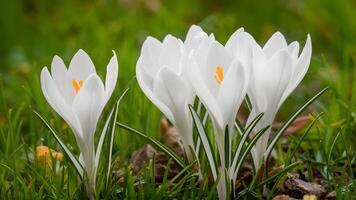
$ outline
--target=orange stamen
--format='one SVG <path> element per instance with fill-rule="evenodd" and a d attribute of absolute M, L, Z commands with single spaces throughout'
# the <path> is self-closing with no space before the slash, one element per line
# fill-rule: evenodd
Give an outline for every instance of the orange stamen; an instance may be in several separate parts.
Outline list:
<path fill-rule="evenodd" d="M 224 78 L 223 73 L 223 67 L 219 66 L 216 67 L 216 72 L 214 77 L 218 84 L 220 85 L 222 82 Z"/>
<path fill-rule="evenodd" d="M 78 93 L 81 88 L 83 85 L 83 80 L 78 80 L 80 81 L 73 79 L 72 82 L 73 87 L 75 91 L 75 93 Z"/>

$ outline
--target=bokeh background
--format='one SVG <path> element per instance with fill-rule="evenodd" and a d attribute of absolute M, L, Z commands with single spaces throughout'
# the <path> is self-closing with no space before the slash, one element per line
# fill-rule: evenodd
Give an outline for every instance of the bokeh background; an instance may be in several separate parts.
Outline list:
<path fill-rule="evenodd" d="M 302 83 L 286 102 L 278 116 L 279 120 L 285 119 L 308 98 L 327 85 L 332 89 L 316 103 L 315 110 L 325 112 L 323 132 L 325 149 L 329 146 L 338 129 L 347 122 L 345 132 L 351 139 L 355 137 L 356 75 L 356 0 L 280 0 L 268 1 L 250 0 L 246 1 L 178 0 L 101 0 L 97 1 L 71 0 L 52 1 L 46 0 L 0 0 L 0 126 L 2 138 L 0 142 L 1 156 L 8 159 L 15 155 L 23 155 L 17 152 L 18 147 L 27 146 L 30 150 L 40 143 L 56 147 L 55 141 L 31 111 L 38 110 L 54 123 L 61 130 L 64 139 L 75 146 L 74 139 L 59 117 L 51 109 L 44 99 L 40 89 L 39 77 L 40 71 L 44 66 L 49 66 L 54 55 L 60 55 L 67 65 L 77 50 L 82 48 L 90 55 L 100 75 L 104 78 L 106 66 L 114 50 L 118 53 L 120 69 L 118 85 L 114 95 L 116 97 L 127 87 L 131 88 L 120 108 L 119 121 L 126 123 L 153 136 L 158 137 L 160 113 L 147 99 L 140 90 L 134 78 L 136 62 L 139 56 L 141 46 L 145 38 L 150 35 L 162 39 L 168 33 L 184 39 L 186 33 L 192 24 L 200 25 L 207 33 L 214 33 L 220 42 L 224 43 L 237 28 L 242 27 L 249 32 L 262 44 L 276 31 L 282 32 L 289 42 L 296 40 L 304 45 L 308 32 L 312 37 L 313 55 L 309 71 Z M 115 144 L 114 151 L 127 158 L 129 153 L 142 144 L 136 136 L 132 137 L 127 133 L 119 132 Z"/>

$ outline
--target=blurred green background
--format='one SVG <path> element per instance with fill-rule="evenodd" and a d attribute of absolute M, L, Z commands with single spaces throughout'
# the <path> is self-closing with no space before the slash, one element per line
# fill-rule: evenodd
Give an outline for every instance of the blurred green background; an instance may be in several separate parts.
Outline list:
<path fill-rule="evenodd" d="M 154 135 L 158 128 L 159 112 L 144 96 L 133 79 L 135 71 L 135 65 L 144 39 L 149 35 L 162 39 L 168 32 L 183 39 L 190 25 L 197 24 L 210 33 L 214 33 L 219 41 L 224 43 L 237 28 L 244 27 L 262 44 L 276 31 L 281 31 L 289 42 L 297 40 L 304 44 L 307 33 L 311 34 L 313 49 L 313 57 L 309 71 L 304 80 L 297 90 L 288 100 L 280 113 L 282 117 L 287 116 L 307 98 L 325 86 L 331 87 L 332 91 L 320 107 L 333 114 L 329 116 L 330 124 L 355 115 L 355 93 L 356 17 L 356 2 L 351 0 L 291 0 L 261 1 L 255 0 L 243 1 L 181 0 L 177 1 L 163 0 L 121 0 L 79 1 L 17 0 L 9 1 L 1 0 L 0 9 L 0 36 L 1 40 L 0 51 L 0 84 L 2 96 L 1 102 L 0 127 L 6 124 L 8 110 L 23 108 L 24 124 L 31 126 L 32 108 L 45 112 L 51 110 L 42 96 L 38 79 L 42 66 L 49 66 L 54 55 L 60 55 L 67 65 L 76 51 L 81 48 L 89 54 L 96 66 L 99 73 L 103 77 L 112 50 L 116 51 L 119 57 L 120 73 L 116 95 L 129 85 L 132 89 L 120 111 L 120 120 Z M 26 127 L 19 132 L 26 132 L 20 136 L 27 138 L 29 143 L 36 144 L 43 135 L 33 133 Z M 335 100 L 344 102 L 341 107 Z M 126 144 L 124 136 L 121 141 Z"/>
<path fill-rule="evenodd" d="M 24 152 L 33 151 L 38 144 L 44 144 L 51 147 L 58 147 L 55 141 L 32 111 L 37 110 L 48 118 L 65 140 L 75 148 L 75 141 L 69 128 L 65 126 L 59 116 L 55 114 L 45 100 L 40 89 L 39 77 L 41 69 L 45 66 L 49 66 L 54 55 L 59 55 L 67 64 L 78 49 L 84 49 L 92 59 L 101 77 L 105 77 L 106 65 L 112 55 L 111 50 L 117 51 L 119 59 L 119 81 L 114 96 L 117 97 L 127 87 L 131 88 L 120 107 L 119 120 L 152 136 L 158 137 L 160 113 L 144 96 L 134 79 L 136 62 L 144 39 L 150 35 L 161 39 L 168 33 L 184 39 L 186 33 L 192 24 L 200 25 L 207 33 L 214 33 L 221 43 L 225 43 L 232 33 L 241 26 L 251 33 L 261 45 L 276 31 L 282 32 L 289 42 L 296 40 L 304 45 L 308 32 L 312 36 L 313 56 L 309 70 L 305 78 L 298 88 L 287 100 L 278 115 L 280 122 L 288 118 L 303 102 L 325 86 L 329 86 L 331 90 L 315 103 L 312 110 L 318 112 L 324 111 L 325 115 L 319 125 L 314 142 L 303 146 L 308 150 L 312 149 L 311 158 L 321 161 L 323 153 L 327 152 L 337 132 L 341 129 L 348 139 L 346 144 L 337 145 L 332 155 L 336 158 L 344 154 L 341 146 L 349 147 L 353 152 L 356 139 L 356 66 L 356 0 L 286 0 L 264 1 L 254 0 L 242 1 L 224 0 L 220 1 L 204 0 L 122 0 L 79 1 L 67 0 L 55 1 L 47 0 L 0 0 L 0 161 L 9 168 L 16 169 L 23 174 L 24 182 L 32 182 L 29 174 L 28 167 Z M 132 152 L 145 142 L 119 130 L 114 148 L 115 155 L 128 160 Z M 2 188 L 12 188 L 11 174 L 0 173 L 0 180 Z M 15 181 L 14 192 L 23 186 Z M 57 193 L 61 193 L 60 185 Z"/>

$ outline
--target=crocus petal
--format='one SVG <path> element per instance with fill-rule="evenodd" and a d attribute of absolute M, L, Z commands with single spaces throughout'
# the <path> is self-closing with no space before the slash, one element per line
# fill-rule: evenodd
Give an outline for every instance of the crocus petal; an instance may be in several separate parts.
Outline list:
<path fill-rule="evenodd" d="M 199 99 L 204 105 L 210 114 L 210 118 L 211 117 L 219 123 L 217 124 L 223 124 L 223 119 L 220 112 L 219 107 L 216 100 L 216 97 L 212 95 L 208 86 L 205 82 L 204 78 L 203 77 L 204 75 L 199 68 L 198 65 L 193 57 L 192 53 L 189 57 L 189 60 L 191 72 L 189 76 L 190 81 Z"/>
<path fill-rule="evenodd" d="M 104 107 L 105 95 L 104 86 L 100 78 L 96 74 L 92 74 L 85 80 L 83 85 L 73 101 L 72 109 L 74 113 L 81 125 L 84 134 L 83 139 L 84 143 L 77 143 L 80 148 L 86 165 L 86 170 L 91 173 L 93 169 L 95 160 L 94 145 L 94 135 L 99 117 Z"/>
<path fill-rule="evenodd" d="M 142 90 L 150 101 L 157 106 L 160 110 L 169 120 L 173 120 L 173 116 L 172 113 L 168 107 L 157 98 L 153 91 L 154 85 L 154 81 L 143 69 L 146 67 L 143 65 L 142 58 L 143 57 L 140 57 L 137 63 L 136 72 L 136 77 L 139 85 Z"/>
<path fill-rule="evenodd" d="M 192 25 L 189 30 L 187 34 L 186 38 L 184 42 L 184 45 L 188 52 L 194 48 L 196 48 L 200 45 L 201 41 L 204 37 L 208 37 L 208 36 L 200 27 L 196 25 Z"/>
<path fill-rule="evenodd" d="M 92 138 L 92 136 L 95 132 L 96 126 L 100 115 L 102 111 L 104 106 L 105 96 L 104 86 L 100 78 L 96 74 L 92 74 L 85 80 L 83 85 L 76 96 L 73 102 L 72 109 L 74 113 L 77 117 L 79 121 L 82 126 L 83 133 L 88 134 L 83 138 Z"/>
<path fill-rule="evenodd" d="M 163 96 L 161 99 L 167 106 L 170 105 L 171 110 L 174 115 L 174 119 L 173 123 L 179 130 L 183 140 L 187 143 L 185 144 L 193 145 L 193 142 L 191 132 L 192 127 L 191 125 L 190 114 L 188 104 L 193 104 L 194 98 L 194 94 L 188 82 L 183 79 L 168 68 L 163 68 L 160 73 L 160 77 L 165 84 L 160 86 L 165 87 L 165 91 Z"/>
<path fill-rule="evenodd" d="M 240 47 L 242 39 L 241 36 L 244 31 L 244 29 L 245 28 L 241 27 L 232 34 L 228 40 L 225 46 L 227 51 L 231 52 L 232 55 L 236 55 L 236 53 Z"/>
<path fill-rule="evenodd" d="M 96 73 L 95 67 L 93 63 L 87 53 L 81 49 L 74 55 L 74 56 L 71 61 L 68 70 L 68 77 L 71 81 L 71 79 L 80 80 L 86 80 L 88 76 L 94 73 Z"/>
<path fill-rule="evenodd" d="M 167 35 L 164 39 L 163 41 L 161 53 L 160 55 L 158 65 L 164 67 L 168 67 L 178 73 L 180 72 L 180 61 L 183 49 L 183 45 L 181 41 L 178 39 L 170 35 Z"/>
<path fill-rule="evenodd" d="M 215 41 L 211 45 L 209 49 L 209 50 L 205 67 L 205 76 L 204 74 L 205 81 L 209 90 L 212 94 L 212 95 L 216 97 L 218 93 L 219 87 L 220 86 L 218 82 L 215 77 L 217 70 L 218 66 L 223 68 L 223 74 L 225 74 L 231 64 L 232 60 L 232 58 L 226 50 L 224 46 L 223 46 L 219 43 Z"/>
<path fill-rule="evenodd" d="M 117 57 L 115 52 L 113 50 L 113 56 L 109 62 L 109 63 L 107 66 L 107 70 L 105 84 L 105 88 L 106 98 L 105 102 L 109 101 L 108 100 L 111 96 L 115 88 L 118 76 L 118 62 Z"/>
<path fill-rule="evenodd" d="M 167 68 L 162 68 L 158 73 L 154 80 L 153 87 L 153 93 L 155 97 L 160 103 L 160 105 L 156 105 L 173 124 L 174 124 L 175 121 L 174 114 L 177 110 L 170 94 L 163 79 L 163 74 L 162 74 L 166 69 Z"/>
<path fill-rule="evenodd" d="M 66 74 L 67 73 L 67 69 L 62 59 L 58 56 L 54 56 L 53 61 L 52 59 L 51 70 L 51 74 L 57 86 L 62 86 L 66 83 L 64 83 Z"/>
<path fill-rule="evenodd" d="M 265 67 L 261 70 L 255 71 L 255 80 L 258 84 L 256 92 L 257 100 L 259 106 L 262 111 L 266 111 L 267 109 L 274 110 L 278 110 L 278 104 L 284 92 L 287 87 L 291 77 L 292 69 L 291 58 L 287 50 L 283 49 L 274 54 L 271 59 L 267 62 Z M 264 95 L 265 99 L 259 98 L 260 95 Z"/>
<path fill-rule="evenodd" d="M 54 56 L 51 66 L 51 74 L 54 80 L 59 91 L 63 97 L 69 104 L 71 103 L 69 98 L 67 98 L 68 96 L 68 91 L 69 89 L 66 80 L 67 69 L 62 59 L 58 56 Z"/>
<path fill-rule="evenodd" d="M 298 85 L 301 82 L 305 75 L 309 67 L 310 63 L 311 56 L 312 52 L 312 46 L 310 37 L 308 34 L 307 38 L 306 43 L 300 56 L 298 59 L 297 63 L 295 64 L 293 74 L 290 82 L 287 89 L 283 95 L 283 96 L 280 103 L 280 106 L 290 94 Z"/>
<path fill-rule="evenodd" d="M 263 50 L 265 54 L 268 58 L 272 56 L 277 50 L 282 49 L 287 47 L 287 43 L 284 37 L 280 32 L 275 32 L 271 37 L 266 43 L 263 48 Z"/>
<path fill-rule="evenodd" d="M 235 60 L 230 67 L 226 74 L 224 80 L 220 86 L 221 87 L 217 98 L 218 103 L 222 113 L 223 121 L 227 123 L 231 126 L 231 122 L 234 122 L 239 107 L 245 95 L 247 86 L 246 81 L 246 74 L 245 69 L 239 61 Z M 223 127 L 227 124 L 222 124 L 219 126 Z"/>
<path fill-rule="evenodd" d="M 293 62 L 296 62 L 298 58 L 299 50 L 299 43 L 296 41 L 292 42 L 291 44 L 289 44 L 287 48 L 293 60 Z"/>
<path fill-rule="evenodd" d="M 152 77 L 154 77 L 159 70 L 161 66 L 159 66 L 158 62 L 161 51 L 162 45 L 162 43 L 155 38 L 151 37 L 147 37 L 143 44 L 141 52 L 140 61 L 142 64 L 148 68 L 144 70 Z"/>
<path fill-rule="evenodd" d="M 79 123 L 73 114 L 70 106 L 66 101 L 65 99 L 59 91 L 47 68 L 48 67 L 44 67 L 41 72 L 41 85 L 42 91 L 47 101 L 56 112 L 63 118 L 79 137 L 81 137 L 82 132 Z"/>

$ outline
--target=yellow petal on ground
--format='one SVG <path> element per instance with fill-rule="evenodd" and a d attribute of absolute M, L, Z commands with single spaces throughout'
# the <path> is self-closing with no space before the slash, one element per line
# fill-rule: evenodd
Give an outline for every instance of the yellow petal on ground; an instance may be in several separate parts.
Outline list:
<path fill-rule="evenodd" d="M 36 157 L 38 161 L 45 163 L 49 165 L 51 164 L 51 160 L 52 158 L 58 160 L 58 161 L 62 161 L 64 156 L 63 155 L 63 154 L 54 150 L 49 148 L 49 147 L 41 145 L 36 147 Z"/>
<path fill-rule="evenodd" d="M 303 200 L 317 200 L 317 197 L 314 195 L 304 195 L 303 198 Z"/>

